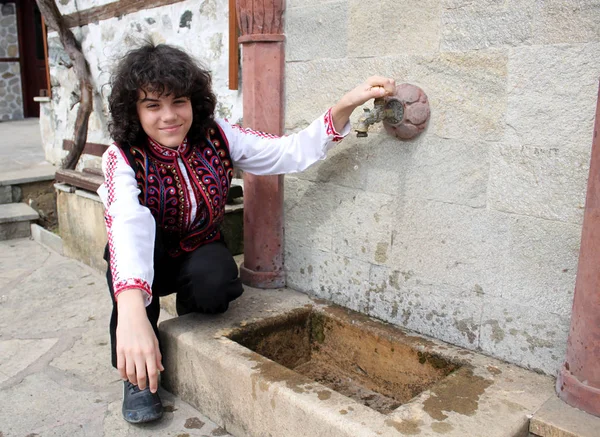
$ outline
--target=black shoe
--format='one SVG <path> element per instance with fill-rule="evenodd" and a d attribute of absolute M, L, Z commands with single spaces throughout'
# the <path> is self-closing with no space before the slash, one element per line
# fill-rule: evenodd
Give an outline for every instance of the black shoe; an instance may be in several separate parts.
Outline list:
<path fill-rule="evenodd" d="M 153 394 L 147 386 L 143 391 L 128 381 L 124 381 L 124 392 L 122 409 L 122 413 L 125 420 L 130 423 L 142 423 L 154 421 L 160 419 L 163 414 L 163 407 L 158 392 Z"/>

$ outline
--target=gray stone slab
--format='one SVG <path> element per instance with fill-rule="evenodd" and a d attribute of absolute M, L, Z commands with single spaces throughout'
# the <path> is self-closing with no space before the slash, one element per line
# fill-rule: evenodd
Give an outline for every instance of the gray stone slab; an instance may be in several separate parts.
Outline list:
<path fill-rule="evenodd" d="M 35 210 L 29 206 L 23 203 L 13 203 L 9 204 L 0 205 L 0 224 L 7 223 L 12 223 L 24 221 L 36 220 L 39 218 L 39 214 Z"/>
<path fill-rule="evenodd" d="M 0 375 L 0 384 L 13 377 L 28 367 L 51 349 L 57 343 L 58 339 L 47 338 L 49 339 L 29 339 L 27 340 L 15 339 L 0 341 L 0 373 L 5 375 L 4 380 Z"/>
<path fill-rule="evenodd" d="M 533 416 L 530 423 L 530 432 L 540 437 L 597 437 L 600 429 L 600 418 L 591 415 L 569 405 L 562 401 L 557 397 L 553 397 L 544 404 Z"/>
<path fill-rule="evenodd" d="M 0 243 L 0 432 L 4 437 L 35 435 L 54 437 L 114 436 L 119 437 L 181 436 L 198 437 L 231 435 L 188 404 L 163 389 L 160 394 L 167 411 L 161 421 L 143 426 L 132 426 L 124 421 L 121 414 L 122 384 L 116 371 L 110 364 L 110 352 L 108 326 L 111 304 L 104 276 L 74 260 L 67 259 L 30 240 L 21 239 Z"/>
<path fill-rule="evenodd" d="M 3 172 L 0 176 L 0 186 L 15 185 L 35 182 L 55 180 L 56 167 L 46 163 L 37 166 L 10 172 Z"/>

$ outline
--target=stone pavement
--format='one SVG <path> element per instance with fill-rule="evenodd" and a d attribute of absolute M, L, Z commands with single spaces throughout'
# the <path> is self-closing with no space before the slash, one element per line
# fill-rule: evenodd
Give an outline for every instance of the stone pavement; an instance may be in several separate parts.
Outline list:
<path fill-rule="evenodd" d="M 46 164 L 45 159 L 44 151 L 42 146 L 39 122 L 39 118 L 29 118 L 23 120 L 0 122 L 0 138 L 2 138 L 2 142 L 0 142 L 0 162 L 2 162 L 2 172 L 8 172 L 31 168 L 41 164 Z"/>
<path fill-rule="evenodd" d="M 116 372 L 110 365 L 109 337 L 107 329 L 110 311 L 110 302 L 103 275 L 77 261 L 63 257 L 28 239 L 0 241 L 0 437 L 103 436 L 109 437 L 132 436 L 166 436 L 181 437 L 204 436 L 231 436 L 226 431 L 218 427 L 190 406 L 167 392 L 160 392 L 167 411 L 161 422 L 143 426 L 132 426 L 122 420 L 120 411 L 122 385 Z"/>

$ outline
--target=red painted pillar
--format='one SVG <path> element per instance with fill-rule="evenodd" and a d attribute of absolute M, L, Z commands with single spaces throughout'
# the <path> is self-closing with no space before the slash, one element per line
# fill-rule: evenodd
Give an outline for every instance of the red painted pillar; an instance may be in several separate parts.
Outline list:
<path fill-rule="evenodd" d="M 238 41 L 243 45 L 242 54 L 243 125 L 252 129 L 279 135 L 283 135 L 284 121 L 284 108 L 283 104 L 285 59 L 283 27 L 283 14 L 285 7 L 285 0 L 237 0 L 238 21 L 241 35 Z M 244 174 L 244 261 L 240 273 L 243 284 L 259 288 L 277 288 L 285 286 L 285 273 L 283 267 L 283 176 L 259 176 Z"/>
<path fill-rule="evenodd" d="M 570 332 L 568 341 L 566 361 L 557 379 L 557 391 L 560 398 L 569 404 L 596 416 L 600 416 L 600 137 L 600 90 L 599 92 L 594 129 L 592 151 L 579 261 L 575 290 Z"/>

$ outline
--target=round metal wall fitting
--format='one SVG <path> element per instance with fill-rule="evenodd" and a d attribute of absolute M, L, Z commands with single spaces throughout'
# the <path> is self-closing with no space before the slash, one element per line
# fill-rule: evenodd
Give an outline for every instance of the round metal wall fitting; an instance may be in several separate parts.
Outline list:
<path fill-rule="evenodd" d="M 397 108 L 399 102 L 403 108 L 402 118 L 398 121 L 399 117 L 390 117 L 383 120 L 384 127 L 389 134 L 403 140 L 412 139 L 424 131 L 427 126 L 430 116 L 430 108 L 427 96 L 422 89 L 414 85 L 405 83 L 397 85 L 395 94 L 385 98 L 386 102 L 386 109 Z"/>

